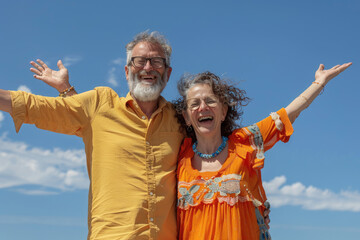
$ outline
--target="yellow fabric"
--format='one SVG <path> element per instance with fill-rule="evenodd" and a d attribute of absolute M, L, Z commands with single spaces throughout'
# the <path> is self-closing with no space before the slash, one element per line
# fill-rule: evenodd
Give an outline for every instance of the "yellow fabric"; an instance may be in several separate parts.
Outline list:
<path fill-rule="evenodd" d="M 34 124 L 39 128 L 61 133 L 77 135 L 83 138 L 87 160 L 87 166 L 90 180 L 88 221 L 89 227 L 88 239 L 164 239 L 169 240 L 177 238 L 175 201 L 176 195 L 176 183 L 175 172 L 179 147 L 183 137 L 179 132 L 179 128 L 171 104 L 161 98 L 158 109 L 149 120 L 128 93 L 127 98 L 121 98 L 110 88 L 100 87 L 88 92 L 65 98 L 54 98 L 38 96 L 18 91 L 11 92 L 12 99 L 13 115 L 16 131 L 20 129 L 22 123 Z"/>
<path fill-rule="evenodd" d="M 277 129 L 273 120 L 269 117 L 253 125 L 236 130 L 229 136 L 228 147 L 228 157 L 220 170 L 213 172 L 200 172 L 192 167 L 192 159 L 194 155 L 192 148 L 192 141 L 189 137 L 185 139 L 180 150 L 177 174 L 178 178 L 177 213 L 180 240 L 225 240 L 258 240 L 261 232 L 256 216 L 254 204 L 258 206 L 262 215 L 264 208 L 263 204 L 267 199 L 262 184 L 260 168 L 262 168 L 264 161 L 263 153 L 271 148 L 279 140 L 287 142 L 294 131 L 284 108 L 277 112 L 284 126 L 281 132 Z"/>

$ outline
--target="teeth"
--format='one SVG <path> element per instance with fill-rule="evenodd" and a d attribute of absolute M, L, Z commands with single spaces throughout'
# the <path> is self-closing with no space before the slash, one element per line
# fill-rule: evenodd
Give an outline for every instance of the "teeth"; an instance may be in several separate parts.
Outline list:
<path fill-rule="evenodd" d="M 203 116 L 205 117 L 200 117 L 198 120 L 199 122 L 207 120 L 213 120 L 213 117 L 211 116 Z"/>
<path fill-rule="evenodd" d="M 152 76 L 142 76 L 143 79 L 154 79 L 156 77 Z"/>

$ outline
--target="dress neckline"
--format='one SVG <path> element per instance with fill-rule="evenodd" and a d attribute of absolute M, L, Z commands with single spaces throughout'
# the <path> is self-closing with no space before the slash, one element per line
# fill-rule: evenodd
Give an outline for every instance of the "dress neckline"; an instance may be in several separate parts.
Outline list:
<path fill-rule="evenodd" d="M 234 150 L 235 146 L 233 142 L 232 142 L 229 137 L 228 146 L 228 152 L 227 150 L 228 155 L 225 161 L 222 165 L 220 169 L 216 171 L 211 171 L 201 172 L 193 167 L 192 164 L 192 160 L 195 154 L 192 148 L 192 143 L 190 146 L 189 150 L 189 154 L 185 162 L 186 170 L 194 176 L 199 176 L 205 179 L 209 179 L 218 175 L 228 168 L 228 167 L 233 161 L 235 157 Z"/>

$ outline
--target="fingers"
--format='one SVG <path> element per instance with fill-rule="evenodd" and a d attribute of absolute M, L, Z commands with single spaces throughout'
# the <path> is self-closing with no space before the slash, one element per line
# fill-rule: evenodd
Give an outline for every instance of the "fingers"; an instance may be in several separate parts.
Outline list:
<path fill-rule="evenodd" d="M 38 70 L 34 68 L 30 68 L 31 69 L 29 70 L 37 75 L 42 75 L 42 73 Z"/>
<path fill-rule="evenodd" d="M 38 59 L 36 61 L 45 69 L 49 67 L 42 61 L 43 60 Z"/>
<path fill-rule="evenodd" d="M 348 62 L 350 63 L 347 63 L 340 65 L 339 66 L 337 69 L 339 72 L 339 73 L 345 70 L 350 66 L 352 65 L 352 62 Z"/>
<path fill-rule="evenodd" d="M 334 69 L 332 70 L 339 68 L 341 66 L 339 65 L 336 65 L 330 69 Z"/>
<path fill-rule="evenodd" d="M 345 63 L 341 65 L 337 64 L 339 65 L 336 65 L 329 69 L 330 70 L 339 70 L 343 71 L 344 70 L 353 64 L 351 63 L 353 62 L 348 62 L 350 63 Z M 323 67 L 322 71 L 324 69 Z"/>
<path fill-rule="evenodd" d="M 39 75 L 35 75 L 37 74 L 33 75 L 33 77 L 39 80 L 44 81 L 44 77 Z"/>
<path fill-rule="evenodd" d="M 66 69 L 61 60 L 58 60 L 57 65 L 60 70 L 65 69 Z"/>
<path fill-rule="evenodd" d="M 325 67 L 324 64 L 320 64 L 318 70 L 316 71 L 320 71 L 324 70 Z"/>
<path fill-rule="evenodd" d="M 45 78 L 44 73 L 45 75 L 48 68 L 49 70 L 48 66 L 42 61 L 43 60 L 37 59 L 37 63 L 33 61 L 30 62 L 30 64 L 35 68 L 30 68 L 30 71 L 36 74 L 33 75 L 34 78 L 44 81 Z"/>
<path fill-rule="evenodd" d="M 329 79 L 331 79 L 333 78 L 345 70 L 350 66 L 352 65 L 352 62 L 351 62 L 340 65 L 336 65 L 329 69 L 323 69 L 325 68 L 323 64 L 320 64 L 319 68 L 318 69 L 315 74 L 317 77 L 324 76 Z"/>
<path fill-rule="evenodd" d="M 346 63 L 341 65 L 337 65 L 330 69 L 331 70 L 335 71 L 334 72 L 335 77 L 336 76 L 345 70 L 350 66 L 353 64 L 350 62 L 348 63 Z"/>
<path fill-rule="evenodd" d="M 42 71 L 44 71 L 44 69 L 40 66 L 34 62 L 32 60 L 30 63 L 33 67 L 34 65 L 34 68 L 30 68 L 30 71 L 36 74 L 33 75 L 34 78 L 41 80 L 43 80 L 42 77 Z"/>
<path fill-rule="evenodd" d="M 40 64 L 35 63 L 37 62 L 31 61 L 30 64 L 35 68 L 30 68 L 30 71 L 34 73 L 36 74 L 32 76 L 35 78 L 41 80 L 43 80 L 43 78 L 42 76 L 45 71 L 48 67 L 44 62 L 39 59 L 35 60 Z"/>
<path fill-rule="evenodd" d="M 40 80 L 44 81 L 44 77 L 43 77 L 41 72 L 36 69 L 32 68 L 30 68 L 30 71 L 36 74 L 33 75 L 34 79 L 35 78 L 39 80 Z"/>
<path fill-rule="evenodd" d="M 34 67 L 40 72 L 44 71 L 45 69 L 44 68 L 33 61 L 31 61 L 30 64 Z"/>

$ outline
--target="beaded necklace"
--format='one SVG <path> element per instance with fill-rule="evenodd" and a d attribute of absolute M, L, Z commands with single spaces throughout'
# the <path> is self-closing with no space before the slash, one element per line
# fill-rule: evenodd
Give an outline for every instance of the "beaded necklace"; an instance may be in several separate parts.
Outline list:
<path fill-rule="evenodd" d="M 192 147 L 195 154 L 197 154 L 199 157 L 207 159 L 213 158 L 221 153 L 222 151 L 225 147 L 227 143 L 228 139 L 227 137 L 222 136 L 222 142 L 221 144 L 215 152 L 211 154 L 205 154 L 201 153 L 196 149 L 197 147 L 197 141 L 194 143 Z"/>

